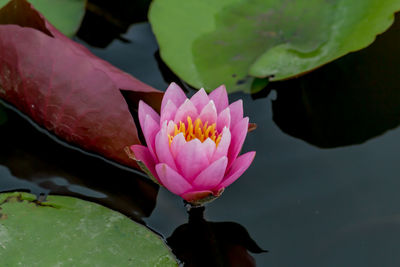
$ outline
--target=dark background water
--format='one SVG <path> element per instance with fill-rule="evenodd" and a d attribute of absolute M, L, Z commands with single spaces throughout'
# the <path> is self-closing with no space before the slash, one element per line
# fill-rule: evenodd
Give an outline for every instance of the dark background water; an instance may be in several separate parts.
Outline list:
<path fill-rule="evenodd" d="M 72 195 L 97 202 L 117 210 L 146 225 L 166 238 L 181 259 L 201 261 L 196 256 L 197 244 L 203 245 L 202 257 L 210 256 L 209 267 L 218 263 L 228 265 L 235 261 L 241 267 L 251 264 L 246 248 L 253 252 L 261 252 L 252 240 L 269 253 L 250 253 L 259 266 L 400 266 L 400 157 L 400 130 L 396 128 L 400 122 L 400 19 L 371 46 L 361 51 L 350 54 L 298 79 L 271 84 L 262 92 L 254 96 L 237 93 L 229 96 L 231 102 L 242 97 L 246 114 L 259 127 L 249 134 L 242 151 L 257 150 L 257 155 L 252 165 L 240 179 L 229 187 L 220 198 L 206 207 L 204 220 L 194 218 L 189 225 L 184 226 L 188 221 L 188 214 L 181 199 L 164 189 L 160 189 L 136 171 L 124 169 L 59 142 L 33 125 L 14 111 L 4 107 L 0 109 L 0 191 L 25 190 L 35 193 Z M 93 53 L 158 89 L 165 90 L 171 77 L 161 73 L 156 57 L 158 46 L 147 22 L 133 25 L 123 37 L 110 43 L 106 49 L 90 47 Z"/>

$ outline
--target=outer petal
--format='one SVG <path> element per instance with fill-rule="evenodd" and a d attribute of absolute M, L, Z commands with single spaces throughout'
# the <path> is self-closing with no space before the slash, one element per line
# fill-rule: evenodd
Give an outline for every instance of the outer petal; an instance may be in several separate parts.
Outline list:
<path fill-rule="evenodd" d="M 228 152 L 228 160 L 229 158 L 228 169 L 229 169 L 231 165 L 238 155 L 239 154 L 245 139 L 246 135 L 247 135 L 249 118 L 247 117 L 241 120 L 237 125 L 235 125 L 231 132 L 232 137 L 231 139 L 231 143 Z"/>
<path fill-rule="evenodd" d="M 196 108 L 193 104 L 189 99 L 186 99 L 184 103 L 179 107 L 175 115 L 174 122 L 178 124 L 181 121 L 185 122 L 187 121 L 187 117 L 189 116 L 194 120 L 198 117 L 198 113 Z"/>
<path fill-rule="evenodd" d="M 157 156 L 160 163 L 165 163 L 175 170 L 177 170 L 174 159 L 171 153 L 169 143 L 169 139 L 167 133 L 167 122 L 165 121 L 161 129 L 156 136 L 155 143 L 155 147 Z"/>
<path fill-rule="evenodd" d="M 156 165 L 156 171 L 158 175 L 160 180 L 166 188 L 175 194 L 180 195 L 185 192 L 192 189 L 192 187 L 181 175 L 164 163 L 161 163 Z"/>
<path fill-rule="evenodd" d="M 209 165 L 209 161 L 207 155 L 206 147 L 202 145 L 201 141 L 197 139 L 193 139 L 185 144 L 182 149 L 178 154 L 176 159 L 176 163 L 179 171 L 186 180 L 190 182 L 205 168 Z"/>
<path fill-rule="evenodd" d="M 225 127 L 230 128 L 231 118 L 230 112 L 230 108 L 228 107 L 219 113 L 217 120 L 217 131 L 221 133 L 224 128 Z"/>
<path fill-rule="evenodd" d="M 240 98 L 240 100 L 234 102 L 229 106 L 230 110 L 231 120 L 231 125 L 234 126 L 238 123 L 243 119 L 243 102 Z"/>
<path fill-rule="evenodd" d="M 200 89 L 200 90 L 193 95 L 190 99 L 191 101 L 197 109 L 198 112 L 202 112 L 201 111 L 210 101 L 210 100 L 207 94 L 203 88 Z"/>
<path fill-rule="evenodd" d="M 168 101 L 169 100 L 170 100 L 174 103 L 176 107 L 179 107 L 187 98 L 185 94 L 179 86 L 175 83 L 171 83 L 167 89 L 162 100 L 161 107 L 161 114 L 162 114 L 166 105 Z"/>
<path fill-rule="evenodd" d="M 146 115 L 144 122 L 143 134 L 148 148 L 153 157 L 157 160 L 157 157 L 155 151 L 155 137 L 158 132 L 160 128 L 158 122 L 154 121 L 151 115 Z"/>
<path fill-rule="evenodd" d="M 231 134 L 229 129 L 228 128 L 224 128 L 223 130 L 221 139 L 217 148 L 216 149 L 212 158 L 211 161 L 212 162 L 224 156 L 227 156 L 229 147 L 230 147 L 231 141 Z"/>
<path fill-rule="evenodd" d="M 138 112 L 139 120 L 142 130 L 144 129 L 144 124 L 146 116 L 149 115 L 153 118 L 154 121 L 158 123 L 160 121 L 160 117 L 158 113 L 152 109 L 149 105 L 144 102 L 145 101 L 140 100 L 139 103 Z"/>
<path fill-rule="evenodd" d="M 168 100 L 160 116 L 160 126 L 162 125 L 164 121 L 174 120 L 174 119 L 177 109 L 176 105 L 170 100 Z"/>
<path fill-rule="evenodd" d="M 201 112 L 198 118 L 200 118 L 203 123 L 208 122 L 208 125 L 210 125 L 217 122 L 217 112 L 216 107 L 213 101 L 211 100 L 201 111 Z"/>
<path fill-rule="evenodd" d="M 215 105 L 216 105 L 217 111 L 218 113 L 225 109 L 228 105 L 228 98 L 226 90 L 225 85 L 221 85 L 210 93 L 209 95 L 209 99 L 214 101 Z"/>
<path fill-rule="evenodd" d="M 192 183 L 194 191 L 195 190 L 205 190 L 212 189 L 219 184 L 222 180 L 224 176 L 226 169 L 228 161 L 227 157 L 223 156 L 225 157 L 222 157 L 218 160 L 214 162 L 200 173 L 193 181 Z"/>
<path fill-rule="evenodd" d="M 183 148 L 186 143 L 185 137 L 184 137 L 183 133 L 180 133 L 174 137 L 171 143 L 171 152 L 173 157 L 176 158 L 180 151 L 182 151 Z"/>
<path fill-rule="evenodd" d="M 218 185 L 217 189 L 225 188 L 231 184 L 236 180 L 245 172 L 252 162 L 255 156 L 256 152 L 252 151 L 244 154 L 237 158 L 232 165 L 231 168 L 225 177 L 220 185 Z"/>
<path fill-rule="evenodd" d="M 133 145 L 129 148 L 133 151 L 136 161 L 141 161 L 147 168 L 154 177 L 159 181 L 159 178 L 155 169 L 155 163 L 154 159 L 151 154 L 148 148 L 144 146 L 140 145 Z"/>

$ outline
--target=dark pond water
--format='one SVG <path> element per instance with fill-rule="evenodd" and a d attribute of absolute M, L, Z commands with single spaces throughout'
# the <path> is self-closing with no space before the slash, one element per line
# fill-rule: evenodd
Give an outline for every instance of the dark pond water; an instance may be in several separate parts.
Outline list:
<path fill-rule="evenodd" d="M 258 266 L 325 266 L 329 267 L 346 266 L 400 266 L 400 131 L 397 127 L 400 121 L 400 19 L 396 24 L 367 49 L 348 55 L 298 79 L 269 84 L 266 90 L 256 95 L 232 94 L 229 100 L 244 99 L 244 111 L 259 128 L 249 134 L 242 151 L 257 150 L 257 155 L 250 169 L 216 201 L 206 207 L 204 220 L 200 210 L 192 211 L 189 225 L 187 212 L 181 199 L 164 189 L 160 189 L 136 171 L 124 169 L 59 142 L 33 125 L 14 111 L 4 107 L 0 109 L 0 191 L 24 190 L 35 193 L 71 195 L 97 202 L 119 211 L 146 225 L 163 236 L 178 256 L 192 266 L 251 266 L 256 262 Z M 134 24 L 123 37 L 127 42 L 115 39 L 106 49 L 90 48 L 94 53 L 145 82 L 161 90 L 167 86 L 155 57 L 158 48 L 148 23 Z M 270 252 L 261 253 L 260 247 Z"/>

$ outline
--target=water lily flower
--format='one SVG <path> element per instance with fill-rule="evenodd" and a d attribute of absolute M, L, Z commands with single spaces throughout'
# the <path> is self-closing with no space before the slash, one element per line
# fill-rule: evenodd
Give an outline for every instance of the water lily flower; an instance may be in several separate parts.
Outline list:
<path fill-rule="evenodd" d="M 167 88 L 162 101 L 160 115 L 143 101 L 139 102 L 139 120 L 147 146 L 139 145 L 134 145 L 130 147 L 133 153 L 133 157 L 148 175 L 173 193 L 178 195 L 190 203 L 197 204 L 212 200 L 220 195 L 224 189 L 238 179 L 250 165 L 255 155 L 254 151 L 238 156 L 242 147 L 248 130 L 249 118 L 243 116 L 242 99 L 229 105 L 225 86 L 220 86 L 208 95 L 203 88 L 189 99 L 177 84 L 173 83 Z"/>

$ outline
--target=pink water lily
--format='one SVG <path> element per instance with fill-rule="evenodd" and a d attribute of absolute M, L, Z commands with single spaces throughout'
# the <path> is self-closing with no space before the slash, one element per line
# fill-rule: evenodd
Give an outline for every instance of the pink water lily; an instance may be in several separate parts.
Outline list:
<path fill-rule="evenodd" d="M 255 155 L 254 151 L 246 153 L 238 157 L 248 130 L 249 118 L 243 116 L 242 99 L 229 105 L 225 86 L 220 86 L 208 95 L 202 88 L 189 99 L 178 85 L 172 83 L 166 91 L 162 101 L 160 115 L 143 101 L 139 102 L 139 120 L 147 146 L 139 145 L 130 146 L 134 157 L 145 172 L 173 193 L 192 203 L 199 203 L 207 199 L 211 199 L 220 195 L 224 189 L 240 177 L 250 165 Z"/>

